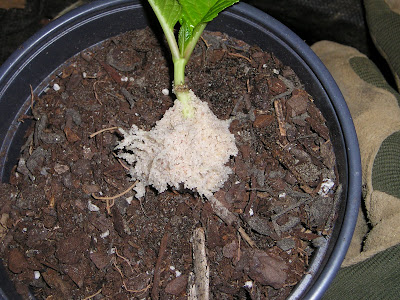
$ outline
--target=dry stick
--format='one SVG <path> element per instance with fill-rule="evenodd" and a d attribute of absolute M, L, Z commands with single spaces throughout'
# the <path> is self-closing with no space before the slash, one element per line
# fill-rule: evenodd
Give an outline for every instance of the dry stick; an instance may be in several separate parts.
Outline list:
<path fill-rule="evenodd" d="M 250 94 L 251 92 L 251 88 L 249 79 L 247 79 L 246 84 L 247 89 L 247 93 Z"/>
<path fill-rule="evenodd" d="M 111 208 L 114 204 L 115 202 L 114 200 L 124 195 L 134 188 L 138 181 L 135 181 L 129 188 L 122 192 L 114 196 L 106 197 L 95 196 L 94 193 L 91 194 L 93 198 L 97 200 L 101 200 L 106 201 L 106 208 L 108 213 L 111 214 Z M 110 204 L 109 200 L 112 200 L 111 204 Z"/>
<path fill-rule="evenodd" d="M 117 249 L 115 246 L 115 254 L 126 262 L 129 266 L 132 272 L 133 272 L 133 268 L 128 258 L 125 257 L 119 254 Z"/>
<path fill-rule="evenodd" d="M 113 153 L 112 153 L 113 155 L 124 169 L 129 170 L 129 167 L 125 164 L 123 163 L 121 159 L 117 157 L 117 154 Z"/>
<path fill-rule="evenodd" d="M 108 127 L 110 128 L 105 128 L 100 130 L 96 132 L 91 134 L 89 137 L 92 138 L 101 133 L 106 131 L 110 131 L 118 129 L 118 127 Z"/>
<path fill-rule="evenodd" d="M 204 229 L 200 227 L 194 230 L 192 237 L 193 253 L 194 271 L 195 277 L 194 282 L 194 286 L 190 287 L 189 292 L 189 299 L 208 300 L 209 298 L 209 269 L 206 255 L 205 236 Z"/>
<path fill-rule="evenodd" d="M 279 100 L 275 100 L 274 102 L 274 106 L 276 115 L 278 122 L 279 130 L 282 137 L 287 137 L 285 123 L 285 118 L 283 114 L 283 110 L 281 101 Z"/>
<path fill-rule="evenodd" d="M 124 84 L 122 80 L 121 79 L 122 76 L 117 72 L 118 71 L 106 63 L 100 60 L 98 61 L 101 65 L 116 83 L 121 86 L 122 85 Z"/>
<path fill-rule="evenodd" d="M 239 226 L 238 229 L 237 229 L 240 234 L 245 241 L 253 248 L 257 248 L 255 243 L 245 231 L 242 227 Z"/>
<path fill-rule="evenodd" d="M 130 109 L 132 109 L 133 108 L 136 101 L 134 97 L 128 90 L 123 87 L 122 86 L 120 90 L 121 92 L 124 96 L 126 100 L 129 104 L 130 105 Z"/>
<path fill-rule="evenodd" d="M 32 111 L 33 111 L 34 101 L 34 95 L 32 85 L 28 85 L 30 86 L 30 94 L 31 96 L 30 101 L 31 99 L 30 106 Z"/>
<path fill-rule="evenodd" d="M 240 221 L 238 217 L 230 211 L 228 210 L 226 206 L 222 204 L 214 195 L 207 197 L 212 207 L 214 213 L 220 218 L 228 225 L 232 225 L 237 228 L 238 231 L 244 240 L 253 248 L 257 247 L 256 246 L 255 242 L 248 236 L 244 229 L 239 225 Z"/>
<path fill-rule="evenodd" d="M 193 272 L 190 272 L 188 277 L 187 290 L 187 295 L 188 295 L 187 299 L 190 300 L 198 300 L 196 293 L 195 280 L 195 276 Z"/>
<path fill-rule="evenodd" d="M 154 272 L 153 285 L 151 293 L 151 297 L 153 300 L 155 299 L 159 299 L 159 285 L 160 281 L 161 265 L 163 258 L 164 255 L 166 251 L 168 239 L 168 232 L 165 232 L 160 243 L 160 247 L 157 260 L 156 263 Z"/>
<path fill-rule="evenodd" d="M 202 40 L 208 49 L 210 46 L 206 39 L 205 40 L 203 36 L 200 36 L 201 40 Z"/>
<path fill-rule="evenodd" d="M 95 97 L 95 99 L 100 103 L 98 104 L 102 105 L 102 103 L 100 99 L 99 100 L 98 95 L 96 89 L 96 84 L 97 84 L 101 82 L 107 82 L 105 81 L 95 81 L 93 85 L 93 89 Z"/>
<path fill-rule="evenodd" d="M 238 232 L 237 234 L 238 238 L 238 242 L 237 257 L 237 262 L 239 262 L 241 258 L 241 244 L 240 233 Z"/>
<path fill-rule="evenodd" d="M 97 295 L 101 293 L 102 289 L 103 288 L 100 289 L 95 293 L 89 296 L 84 298 L 83 300 L 88 300 L 93 298 Z"/>
<path fill-rule="evenodd" d="M 237 53 L 229 52 L 228 51 L 228 55 L 241 58 L 245 59 L 249 62 L 251 63 L 251 59 L 243 55 Z"/>

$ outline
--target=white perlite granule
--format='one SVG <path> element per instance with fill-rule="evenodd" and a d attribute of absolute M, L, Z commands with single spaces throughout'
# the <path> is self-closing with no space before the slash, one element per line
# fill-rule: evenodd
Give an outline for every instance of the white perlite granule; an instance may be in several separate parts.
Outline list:
<path fill-rule="evenodd" d="M 179 189 L 181 183 L 185 188 L 194 190 L 207 197 L 220 188 L 227 179 L 232 170 L 225 165 L 231 156 L 235 156 L 238 152 L 235 142 L 234 135 L 229 132 L 230 120 L 219 120 L 210 110 L 207 103 L 201 101 L 190 91 L 193 106 L 195 111 L 193 117 L 189 118 L 183 117 L 181 101 L 176 100 L 174 104 L 156 124 L 150 131 L 141 130 L 134 124 L 128 132 L 121 129 L 124 138 L 115 148 L 123 150 L 117 155 L 131 165 L 130 174 L 134 180 L 139 181 L 135 188 L 137 198 L 143 197 L 145 193 L 145 186 L 151 185 L 161 193 L 167 189 L 168 185 Z"/>

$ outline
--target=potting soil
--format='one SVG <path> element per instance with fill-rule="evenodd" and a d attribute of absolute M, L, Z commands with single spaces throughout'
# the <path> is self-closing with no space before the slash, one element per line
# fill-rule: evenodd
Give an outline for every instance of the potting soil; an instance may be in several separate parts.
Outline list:
<path fill-rule="evenodd" d="M 157 39 L 148 28 L 127 33 L 109 40 L 74 57 L 55 73 L 44 92 L 39 95 L 32 93 L 32 115 L 20 115 L 21 122 L 32 122 L 20 159 L 8 183 L 1 183 L 0 254 L 19 293 L 27 299 L 29 290 L 39 299 L 83 299 L 87 297 L 121 299 L 186 299 L 189 279 L 193 271 L 192 236 L 194 229 L 201 227 L 205 230 L 207 260 L 210 272 L 210 292 L 212 297 L 222 299 L 285 299 L 306 272 L 314 252 L 329 239 L 335 219 L 340 192 L 333 150 L 325 120 L 315 104 L 318 100 L 309 95 L 293 70 L 281 63 L 275 55 L 220 33 L 206 32 L 197 46 L 187 67 L 187 82 L 197 96 L 208 103 L 212 111 L 221 119 L 231 119 L 230 130 L 235 137 L 239 153 L 226 164 L 233 170 L 228 180 L 214 195 L 237 219 L 237 223 L 229 226 L 215 214 L 210 203 L 193 191 L 171 188 L 161 194 L 147 186 L 145 198 L 135 199 L 124 161 L 115 157 L 115 147 L 122 138 L 116 128 L 129 129 L 132 124 L 149 131 L 173 103 L 171 80 L 171 63 L 164 41 Z M 239 224 L 251 240 L 245 240 L 238 232 Z M 122 197 L 112 198 L 126 190 Z M 106 130 L 91 137 L 94 132 Z"/>

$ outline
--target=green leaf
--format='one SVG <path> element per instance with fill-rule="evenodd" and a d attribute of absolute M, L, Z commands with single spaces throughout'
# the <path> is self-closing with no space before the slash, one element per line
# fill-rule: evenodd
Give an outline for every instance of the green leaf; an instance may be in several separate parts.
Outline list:
<path fill-rule="evenodd" d="M 182 17 L 179 21 L 185 33 L 180 35 L 178 39 L 184 38 L 184 40 L 179 40 L 180 49 L 182 54 L 183 52 L 182 45 L 184 49 L 190 41 L 194 30 L 201 24 L 207 23 L 217 17 L 219 12 L 239 1 L 240 0 L 178 0 L 182 8 Z"/>
<path fill-rule="evenodd" d="M 238 0 L 220 0 L 215 2 L 214 6 L 210 8 L 209 12 L 204 16 L 202 22 L 207 23 L 209 22 L 218 16 L 219 12 L 223 11 L 223 10 L 232 5 L 240 1 Z"/>
<path fill-rule="evenodd" d="M 162 26 L 166 25 L 170 28 L 172 31 L 175 25 L 182 16 L 182 10 L 181 6 L 177 0 L 148 0 L 149 3 L 152 7 L 154 11 Z"/>
<path fill-rule="evenodd" d="M 199 23 L 208 23 L 217 16 L 219 12 L 239 1 L 240 0 L 178 0 L 182 8 L 182 17 L 184 22 L 186 22 L 193 30 Z"/>
<path fill-rule="evenodd" d="M 181 52 L 181 56 L 183 56 L 183 52 L 185 49 L 186 44 L 190 39 L 192 36 L 193 30 L 189 25 L 187 22 L 181 22 L 181 26 L 178 35 L 178 42 L 179 48 Z"/>

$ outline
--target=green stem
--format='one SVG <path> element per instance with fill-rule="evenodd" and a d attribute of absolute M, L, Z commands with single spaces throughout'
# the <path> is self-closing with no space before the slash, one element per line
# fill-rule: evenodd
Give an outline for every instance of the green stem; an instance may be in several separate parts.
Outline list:
<path fill-rule="evenodd" d="M 184 50 L 179 59 L 174 60 L 174 79 L 175 93 L 178 100 L 180 100 L 183 106 L 183 116 L 189 118 L 193 116 L 194 112 L 191 102 L 189 91 L 185 84 L 185 68 L 188 61 L 199 39 L 207 24 L 205 23 L 201 23 L 194 29 L 193 34 L 190 39 L 187 46 L 180 50 Z M 180 46 L 183 48 L 184 44 Z"/>
<path fill-rule="evenodd" d="M 191 102 L 189 91 L 185 84 L 185 67 L 187 63 L 187 60 L 183 58 L 179 58 L 174 61 L 174 90 L 178 100 L 182 103 L 183 107 L 183 116 L 189 118 L 193 116 L 194 112 L 193 108 L 190 102 Z"/>
<path fill-rule="evenodd" d="M 174 60 L 180 57 L 180 54 L 178 44 L 177 44 L 173 30 L 166 21 L 166 20 L 163 16 L 163 14 L 159 6 L 156 5 L 154 0 L 150 0 L 148 1 L 152 8 L 156 16 L 159 21 L 164 33 L 168 43 L 173 59 Z"/>
<path fill-rule="evenodd" d="M 174 85 L 177 86 L 181 86 L 185 84 L 185 67 L 187 63 L 187 60 L 183 58 L 179 58 L 174 60 Z"/>
<path fill-rule="evenodd" d="M 201 36 L 201 35 L 206 27 L 207 23 L 199 23 L 195 28 L 189 42 L 188 43 L 185 48 L 184 52 L 183 57 L 188 61 L 197 43 Z"/>
<path fill-rule="evenodd" d="M 183 107 L 182 111 L 185 118 L 189 118 L 193 117 L 194 113 L 194 109 L 191 103 L 191 99 L 190 95 L 189 90 L 187 90 L 185 91 L 175 92 L 178 100 L 180 101 Z"/>

